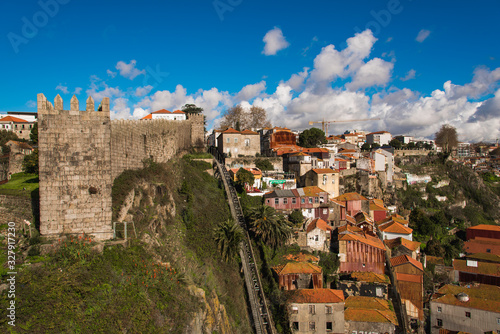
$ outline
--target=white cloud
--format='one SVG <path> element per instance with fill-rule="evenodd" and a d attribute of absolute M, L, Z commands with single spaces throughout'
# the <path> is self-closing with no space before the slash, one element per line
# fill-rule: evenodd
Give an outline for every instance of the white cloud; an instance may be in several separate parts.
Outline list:
<path fill-rule="evenodd" d="M 302 72 L 300 72 L 297 74 L 292 74 L 292 75 L 288 81 L 286 82 L 293 90 L 297 92 L 301 91 L 304 85 L 304 82 L 308 75 L 309 68 L 305 67 Z"/>
<path fill-rule="evenodd" d="M 346 86 L 350 89 L 356 89 L 369 87 L 376 86 L 383 86 L 387 84 L 391 78 L 391 74 L 394 64 L 390 62 L 385 61 L 379 58 L 374 58 L 362 66 L 354 75 L 351 83 L 348 83 Z"/>
<path fill-rule="evenodd" d="M 266 55 L 276 55 L 277 52 L 288 47 L 290 44 L 286 40 L 282 32 L 278 27 L 274 27 L 273 29 L 267 32 L 263 39 L 265 44 L 264 49 L 262 53 Z"/>
<path fill-rule="evenodd" d="M 96 103 L 100 103 L 104 97 L 108 97 L 111 99 L 121 97 L 126 94 L 117 87 L 110 87 L 103 81 L 96 76 L 91 76 L 91 81 L 90 88 L 86 90 L 87 95 L 92 97 Z"/>
<path fill-rule="evenodd" d="M 431 31 L 425 29 L 421 29 L 423 30 L 420 30 L 415 40 L 418 42 L 422 43 L 425 39 L 427 39 L 431 32 Z"/>
<path fill-rule="evenodd" d="M 54 89 L 59 90 L 63 93 L 66 94 L 70 93 L 69 92 L 68 87 L 66 86 L 62 86 L 64 85 L 60 84 Z"/>
<path fill-rule="evenodd" d="M 135 91 L 135 95 L 138 97 L 141 97 L 147 95 L 153 88 L 153 86 L 149 85 L 142 87 L 137 87 Z"/>
<path fill-rule="evenodd" d="M 145 70 L 140 70 L 136 68 L 135 69 L 136 64 L 136 60 L 131 60 L 129 64 L 128 64 L 123 61 L 119 61 L 116 66 L 116 69 L 119 70 L 121 76 L 122 76 L 131 80 L 132 80 L 136 77 L 141 74 L 146 74 Z M 108 74 L 110 74 L 111 71 L 108 71 Z"/>
<path fill-rule="evenodd" d="M 244 101 L 248 101 L 254 98 L 260 94 L 260 93 L 266 89 L 266 84 L 265 80 L 255 84 L 251 84 L 247 85 L 241 89 L 239 93 L 236 95 L 235 100 L 238 102 Z"/>
<path fill-rule="evenodd" d="M 416 72 L 414 69 L 412 69 L 407 72 L 407 74 L 403 77 L 399 79 L 402 81 L 407 81 L 415 78 Z"/>
<path fill-rule="evenodd" d="M 496 92 L 493 98 L 491 98 L 485 101 L 480 105 L 475 113 L 470 117 L 468 121 L 472 123 L 487 121 L 494 119 L 500 119 L 500 89 L 496 91 Z"/>
<path fill-rule="evenodd" d="M 36 108 L 37 106 L 37 102 L 32 100 L 28 100 L 30 101 L 27 101 L 25 105 L 29 108 Z"/>
<path fill-rule="evenodd" d="M 112 78 L 116 77 L 117 73 L 112 71 L 108 69 L 107 72 L 108 76 L 110 76 Z"/>
<path fill-rule="evenodd" d="M 146 110 L 142 108 L 134 108 L 134 109 L 133 113 L 132 118 L 136 119 L 140 119 L 149 114 L 150 113 Z"/>
<path fill-rule="evenodd" d="M 120 98 L 115 99 L 113 100 L 113 104 L 111 108 L 110 115 L 111 119 L 130 119 L 131 117 L 130 113 L 130 109 L 128 106 L 128 100 L 125 98 L 120 97 Z"/>

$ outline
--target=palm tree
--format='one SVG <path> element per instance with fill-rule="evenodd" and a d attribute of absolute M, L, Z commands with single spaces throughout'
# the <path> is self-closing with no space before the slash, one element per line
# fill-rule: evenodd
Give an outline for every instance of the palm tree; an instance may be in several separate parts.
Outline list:
<path fill-rule="evenodd" d="M 275 209 L 262 203 L 260 206 L 249 209 L 248 213 L 248 217 L 250 224 L 250 229 L 266 244 L 274 248 L 278 247 L 285 243 L 291 235 L 291 229 L 287 220 L 282 216 L 277 215 Z"/>
<path fill-rule="evenodd" d="M 233 220 L 227 220 L 222 222 L 214 229 L 215 239 L 219 250 L 224 261 L 228 262 L 234 259 L 237 255 L 240 249 L 240 244 L 243 240 L 244 236 L 243 232 L 240 226 L 236 224 Z"/>

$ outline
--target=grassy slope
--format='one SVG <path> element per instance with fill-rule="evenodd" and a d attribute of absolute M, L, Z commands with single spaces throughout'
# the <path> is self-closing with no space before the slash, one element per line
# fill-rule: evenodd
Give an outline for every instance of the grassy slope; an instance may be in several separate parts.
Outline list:
<path fill-rule="evenodd" d="M 165 229 L 161 231 L 158 246 L 147 245 L 138 240 L 133 240 L 128 248 L 117 246 L 105 247 L 103 254 L 91 253 L 89 243 L 80 239 L 63 243 L 58 251 L 50 256 L 29 256 L 28 261 L 39 263 L 20 269 L 17 278 L 17 317 L 15 329 L 8 326 L 4 315 L 8 300 L 5 291 L 0 298 L 0 328 L 8 328 L 17 333 L 95 333 L 99 332 L 120 333 L 125 331 L 136 333 L 179 333 L 193 319 L 193 313 L 201 309 L 200 301 L 191 295 L 188 286 L 194 285 L 205 290 L 208 298 L 213 290 L 225 306 L 235 333 L 250 333 L 243 286 L 237 262 L 228 264 L 221 262 L 212 237 L 213 227 L 222 219 L 228 218 L 229 212 L 223 193 L 218 187 L 217 181 L 204 172 L 209 164 L 184 159 L 170 163 L 166 168 L 154 164 L 144 170 L 126 173 L 115 182 L 113 205 L 117 204 L 139 180 L 165 185 L 175 198 L 177 215 L 169 220 Z M 137 224 L 138 234 L 151 233 L 144 224 Z M 183 183 L 190 189 L 189 194 L 176 192 Z M 171 269 L 158 265 L 158 258 L 171 264 Z M 141 211 L 146 212 L 152 210 L 145 203 L 141 203 Z M 157 203 L 166 202 L 165 198 L 154 198 Z M 36 254 L 36 247 L 29 253 Z"/>
<path fill-rule="evenodd" d="M 30 197 L 32 191 L 36 191 L 39 185 L 38 182 L 38 174 L 18 173 L 12 175 L 11 179 L 6 183 L 0 186 L 0 194 L 5 195 L 12 195 Z"/>

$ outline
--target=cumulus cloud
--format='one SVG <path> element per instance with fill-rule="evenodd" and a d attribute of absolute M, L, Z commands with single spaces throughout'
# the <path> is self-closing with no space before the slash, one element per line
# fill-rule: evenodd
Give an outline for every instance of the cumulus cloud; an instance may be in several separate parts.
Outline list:
<path fill-rule="evenodd" d="M 352 82 L 347 84 L 347 88 L 356 90 L 356 89 L 369 87 L 376 86 L 383 86 L 387 84 L 391 78 L 391 74 L 394 64 L 383 60 L 379 58 L 374 58 L 359 68 L 359 70 L 355 73 L 353 77 Z"/>
<path fill-rule="evenodd" d="M 423 30 L 420 30 L 416 38 L 414 39 L 418 42 L 421 43 L 426 39 L 427 39 L 431 32 L 431 31 L 425 29 L 421 29 Z"/>
<path fill-rule="evenodd" d="M 135 96 L 140 97 L 147 95 L 153 88 L 153 86 L 149 85 L 142 87 L 137 87 L 135 91 Z"/>
<path fill-rule="evenodd" d="M 36 108 L 37 106 L 37 102 L 32 100 L 28 100 L 30 101 L 27 101 L 25 105 L 29 108 Z"/>
<path fill-rule="evenodd" d="M 399 79 L 402 81 L 407 81 L 415 78 L 416 72 L 414 69 L 412 69 L 407 72 L 407 74 L 403 77 Z"/>
<path fill-rule="evenodd" d="M 248 101 L 256 97 L 263 91 L 265 91 L 266 87 L 266 83 L 265 81 L 261 81 L 261 82 L 255 84 L 251 84 L 247 85 L 240 90 L 234 99 L 238 102 L 244 101 Z"/>
<path fill-rule="evenodd" d="M 286 82 L 293 90 L 297 92 L 301 91 L 304 85 L 304 81 L 308 76 L 309 67 L 305 67 L 302 72 L 300 72 L 296 74 L 292 74 L 292 75 L 288 81 Z"/>
<path fill-rule="evenodd" d="M 128 64 L 123 61 L 119 61 L 116 66 L 116 69 L 119 70 L 120 75 L 131 80 L 132 80 L 136 77 L 141 74 L 146 74 L 145 70 L 140 70 L 135 67 L 136 65 L 136 60 L 131 60 L 129 64 Z M 108 71 L 108 76 L 110 73 L 112 71 Z"/>
<path fill-rule="evenodd" d="M 90 87 L 86 90 L 87 96 L 92 96 L 95 102 L 98 103 L 105 97 L 109 97 L 110 99 L 122 97 L 125 93 L 121 91 L 118 87 L 109 87 L 104 81 L 97 77 L 94 74 L 91 78 L 91 82 Z"/>
<path fill-rule="evenodd" d="M 496 91 L 496 92 L 494 97 L 489 99 L 485 101 L 478 107 L 476 112 L 469 118 L 468 122 L 473 123 L 486 121 L 497 118 L 500 118 L 500 89 Z"/>
<path fill-rule="evenodd" d="M 110 115 L 111 119 L 130 119 L 131 117 L 130 111 L 131 111 L 129 106 L 128 108 L 128 100 L 125 98 L 120 97 L 113 100 L 113 103 L 111 107 Z"/>
<path fill-rule="evenodd" d="M 82 89 L 81 87 L 76 87 L 73 94 L 78 95 L 81 93 Z"/>
<path fill-rule="evenodd" d="M 266 55 L 276 55 L 277 52 L 288 47 L 290 44 L 286 40 L 283 34 L 281 29 L 275 26 L 273 29 L 267 32 L 263 39 L 265 44 L 264 49 L 262 53 Z"/>
<path fill-rule="evenodd" d="M 116 77 L 117 73 L 112 71 L 108 69 L 107 72 L 108 76 L 110 76 L 112 78 Z"/>
<path fill-rule="evenodd" d="M 66 86 L 62 86 L 64 85 L 61 84 L 57 85 L 55 89 L 58 90 L 60 90 L 62 93 L 67 94 L 69 93 L 68 87 Z"/>

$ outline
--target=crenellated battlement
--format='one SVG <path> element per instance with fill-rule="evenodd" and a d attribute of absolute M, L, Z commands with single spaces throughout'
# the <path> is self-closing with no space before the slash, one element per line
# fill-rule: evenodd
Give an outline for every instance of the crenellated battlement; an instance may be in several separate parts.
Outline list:
<path fill-rule="evenodd" d="M 103 98 L 96 112 L 95 105 L 92 96 L 89 96 L 86 101 L 86 106 L 85 110 L 79 110 L 79 101 L 75 95 L 71 98 L 70 103 L 70 110 L 64 110 L 64 104 L 63 100 L 59 94 L 55 97 L 53 105 L 46 97 L 41 93 L 37 95 L 37 108 L 38 114 L 59 114 L 66 113 L 70 115 L 83 115 L 87 112 L 89 117 L 95 116 L 96 117 L 110 117 L 110 101 L 108 97 Z"/>

